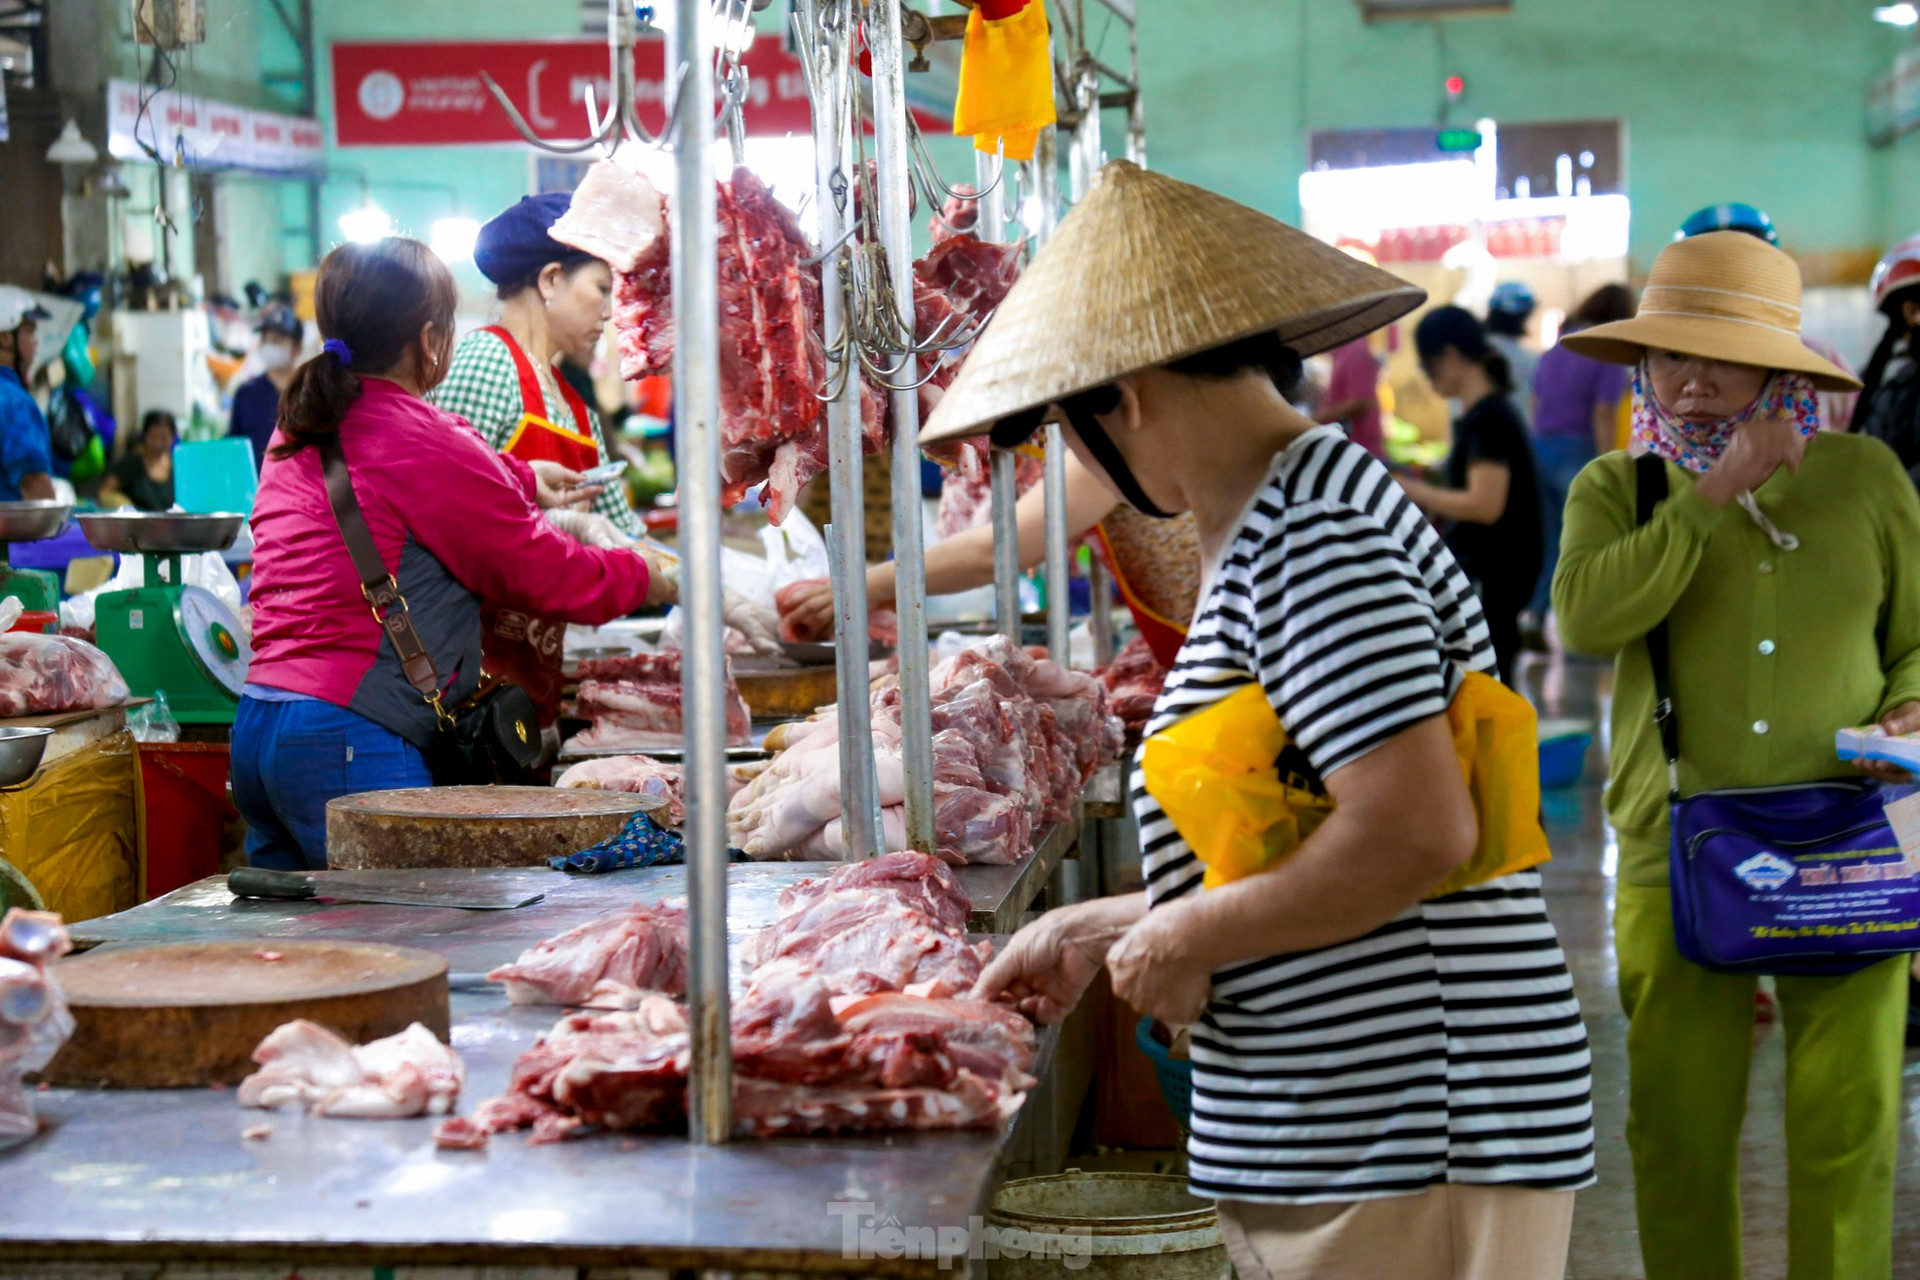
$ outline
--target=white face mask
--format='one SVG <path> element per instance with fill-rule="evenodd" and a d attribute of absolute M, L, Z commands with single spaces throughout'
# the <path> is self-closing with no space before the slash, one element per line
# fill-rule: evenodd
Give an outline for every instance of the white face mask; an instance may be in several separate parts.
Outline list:
<path fill-rule="evenodd" d="M 263 343 L 259 349 L 261 362 L 267 371 L 277 371 L 285 368 L 292 363 L 293 351 L 283 343 L 277 342 Z"/>

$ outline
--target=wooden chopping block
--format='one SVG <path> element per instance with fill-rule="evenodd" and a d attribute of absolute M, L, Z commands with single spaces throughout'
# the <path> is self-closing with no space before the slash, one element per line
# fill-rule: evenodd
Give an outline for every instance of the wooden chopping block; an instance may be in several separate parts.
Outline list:
<path fill-rule="evenodd" d="M 834 705 L 837 694 L 837 674 L 835 666 L 828 664 L 773 671 L 753 672 L 736 669 L 734 677 L 754 720 L 775 720 L 809 716 L 822 707 Z"/>
<path fill-rule="evenodd" d="M 445 1042 L 449 1032 L 447 962 L 434 952 L 371 943 L 279 941 L 275 940 L 106 947 L 62 960 L 53 969 L 75 1018 L 76 1031 L 43 1075 L 49 1083 L 72 1087 L 171 1088 L 237 1084 L 256 1068 L 250 1054 L 269 1033 L 292 1019 L 305 1018 L 329 1027 L 356 1045 L 397 1033 L 417 1020 Z"/>
<path fill-rule="evenodd" d="M 327 805 L 327 846 L 329 866 L 337 870 L 398 869 L 457 867 L 544 866 L 551 857 L 573 854 L 618 834 L 640 806 L 640 797 L 623 792 L 541 787 L 474 787 L 408 788 L 336 798 Z"/>

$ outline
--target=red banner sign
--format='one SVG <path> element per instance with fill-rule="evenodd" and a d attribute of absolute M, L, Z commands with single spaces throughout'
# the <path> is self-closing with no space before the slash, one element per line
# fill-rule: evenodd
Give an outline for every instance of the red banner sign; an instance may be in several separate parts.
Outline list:
<path fill-rule="evenodd" d="M 603 113 L 611 99 L 606 42 L 597 39 L 543 41 L 401 42 L 336 42 L 331 49 L 336 143 L 342 146 L 518 143 L 523 141 L 481 80 L 482 71 L 489 73 L 539 135 L 557 140 L 585 137 L 587 91 Z M 812 124 L 801 63 L 774 38 L 762 37 L 741 58 L 749 73 L 749 95 L 743 109 L 747 132 L 758 137 L 809 133 Z M 656 37 L 639 42 L 635 51 L 638 116 L 645 127 L 656 133 L 664 127 L 663 88 L 665 41 Z"/>

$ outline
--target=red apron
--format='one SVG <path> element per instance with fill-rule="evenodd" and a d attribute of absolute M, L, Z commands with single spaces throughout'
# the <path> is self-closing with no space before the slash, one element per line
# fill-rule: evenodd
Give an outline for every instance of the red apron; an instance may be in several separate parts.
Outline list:
<path fill-rule="evenodd" d="M 538 707 L 543 728 L 557 720 L 561 703 L 564 620 L 538 616 L 488 602 L 483 607 L 483 664 L 488 674 L 522 686 Z M 600 453 L 583 400 L 565 379 L 555 379 L 573 418 L 573 431 L 548 421 L 544 395 L 532 361 L 507 330 L 494 325 L 484 330 L 500 339 L 514 360 L 522 394 L 523 416 L 500 452 L 528 461 L 551 461 L 579 472 L 600 464 Z"/>
<path fill-rule="evenodd" d="M 1094 532 L 1100 551 L 1141 634 L 1160 665 L 1171 669 L 1186 638 L 1186 627 L 1162 616 L 1141 599 L 1135 586 L 1121 567 L 1104 527 L 1096 525 Z"/>

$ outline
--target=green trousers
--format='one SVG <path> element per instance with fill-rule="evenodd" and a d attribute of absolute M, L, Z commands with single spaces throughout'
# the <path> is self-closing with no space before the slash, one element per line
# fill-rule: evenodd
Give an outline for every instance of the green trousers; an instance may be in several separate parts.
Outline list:
<path fill-rule="evenodd" d="M 1738 1158 L 1754 1032 L 1755 978 L 1711 971 L 1682 959 L 1674 942 L 1668 889 L 1618 884 L 1615 927 L 1622 1004 L 1629 1019 L 1630 1109 L 1627 1134 L 1632 1152 L 1642 1252 L 1648 1280 L 1742 1280 Z M 1891 1274 L 1891 1236 L 1908 968 L 1904 956 L 1837 978 L 1781 976 L 1776 980 L 1787 1059 L 1786 1104 L 1789 1280 L 1888 1280 Z"/>

